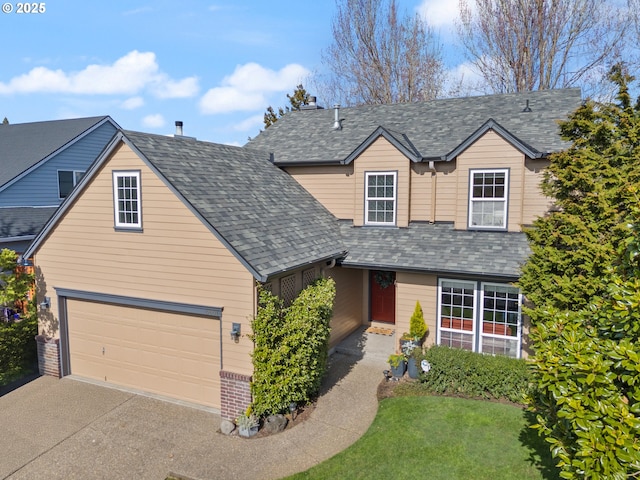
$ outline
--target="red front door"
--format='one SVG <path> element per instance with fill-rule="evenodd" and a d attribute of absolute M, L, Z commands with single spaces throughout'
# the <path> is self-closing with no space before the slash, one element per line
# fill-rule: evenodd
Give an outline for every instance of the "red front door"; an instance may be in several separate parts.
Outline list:
<path fill-rule="evenodd" d="M 378 321 L 391 323 L 395 323 L 395 272 L 371 271 L 370 276 L 370 321 Z"/>

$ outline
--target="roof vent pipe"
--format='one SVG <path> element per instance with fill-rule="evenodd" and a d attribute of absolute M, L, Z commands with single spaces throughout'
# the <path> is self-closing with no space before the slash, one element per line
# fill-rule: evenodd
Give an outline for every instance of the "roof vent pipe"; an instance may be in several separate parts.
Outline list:
<path fill-rule="evenodd" d="M 334 108 L 335 114 L 335 118 L 333 128 L 335 130 L 341 130 L 341 123 L 339 117 L 339 113 L 340 105 L 335 103 Z"/>
<path fill-rule="evenodd" d="M 176 132 L 175 135 L 178 136 L 182 136 L 183 134 L 183 122 L 181 121 L 175 121 Z"/>
<path fill-rule="evenodd" d="M 527 98 L 526 103 L 526 105 L 524 109 L 523 108 L 523 112 L 525 112 L 527 113 L 532 111 L 529 105 L 529 101 Z"/>

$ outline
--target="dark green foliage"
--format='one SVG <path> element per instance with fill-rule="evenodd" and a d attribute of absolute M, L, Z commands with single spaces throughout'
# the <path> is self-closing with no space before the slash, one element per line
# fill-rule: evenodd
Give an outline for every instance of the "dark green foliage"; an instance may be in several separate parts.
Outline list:
<path fill-rule="evenodd" d="M 34 370 L 37 360 L 37 348 L 35 338 L 37 334 L 37 320 L 35 315 L 15 323 L 7 324 L 0 322 L 0 386 L 11 382 Z"/>
<path fill-rule="evenodd" d="M 561 129 L 573 146 L 562 154 L 553 157 L 551 173 L 545 184 L 545 191 L 556 198 L 561 210 L 537 222 L 529 237 L 535 255 L 525 267 L 521 287 L 536 306 L 529 310 L 534 326 L 530 334 L 531 344 L 535 351 L 534 364 L 535 389 L 528 401 L 538 423 L 534 426 L 549 444 L 563 479 L 621 479 L 640 476 L 640 219 L 638 187 L 640 183 L 640 102 L 632 107 L 626 84 L 631 80 L 616 66 L 610 78 L 619 85 L 618 103 L 609 105 L 586 104 Z"/>
<path fill-rule="evenodd" d="M 280 117 L 284 116 L 287 112 L 300 110 L 301 105 L 308 104 L 310 95 L 303 86 L 302 84 L 297 86 L 292 95 L 286 94 L 290 104 L 291 105 L 284 108 L 280 107 L 277 113 L 274 110 L 270 105 L 264 115 L 263 122 L 266 128 L 276 122 Z"/>
<path fill-rule="evenodd" d="M 502 356 L 490 356 L 459 349 L 435 345 L 425 351 L 424 357 L 431 365 L 431 370 L 427 373 L 421 373 L 420 380 L 428 390 L 434 393 L 449 395 L 457 395 L 475 398 L 498 399 L 505 399 L 517 403 L 523 403 L 530 384 L 530 370 L 526 361 Z"/>
<path fill-rule="evenodd" d="M 623 74 L 622 66 L 612 69 L 611 79 L 620 85 L 619 105 L 602 105 L 589 101 L 576 111 L 569 120 L 561 125 L 562 136 L 572 144 L 567 150 L 553 155 L 542 185 L 543 192 L 554 200 L 554 211 L 535 222 L 533 227 L 526 232 L 533 252 L 523 269 L 519 285 L 536 308 L 528 312 L 535 324 L 546 307 L 575 310 L 589 304 L 592 298 L 606 294 L 606 283 L 602 282 L 607 270 L 617 259 L 616 249 L 625 235 L 623 227 L 631 207 L 638 200 L 629 187 L 640 184 L 640 108 L 631 106 L 627 85 L 631 78 Z"/>
<path fill-rule="evenodd" d="M 284 306 L 282 301 L 270 293 L 261 289 L 259 293 L 259 305 L 257 314 L 252 323 L 254 347 L 253 358 L 254 371 L 251 389 L 253 398 L 252 409 L 254 414 L 261 417 L 267 415 L 287 412 L 290 402 L 301 404 L 308 403 L 319 391 L 321 380 L 326 368 L 330 330 L 330 322 L 335 294 L 335 282 L 331 279 L 319 279 L 301 292 L 288 309 Z"/>

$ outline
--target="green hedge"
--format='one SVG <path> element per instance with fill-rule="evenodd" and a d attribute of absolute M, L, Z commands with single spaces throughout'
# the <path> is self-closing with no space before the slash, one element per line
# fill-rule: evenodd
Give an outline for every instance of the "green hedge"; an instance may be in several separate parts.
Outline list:
<path fill-rule="evenodd" d="M 37 334 L 37 320 L 33 317 L 15 323 L 7 324 L 0 321 L 0 386 L 5 385 L 25 375 L 34 371 L 37 363 L 37 348 L 35 337 Z"/>
<path fill-rule="evenodd" d="M 253 333 L 251 337 L 254 342 L 253 362 L 254 370 L 251 388 L 253 399 L 252 410 L 255 415 L 260 416 L 287 412 L 290 402 L 301 404 L 307 403 L 318 393 L 326 365 L 330 332 L 330 323 L 335 295 L 335 282 L 331 279 L 319 279 L 302 291 L 289 307 L 285 307 L 280 299 L 265 290 L 259 291 L 259 304 L 257 314 L 252 323 Z"/>
<path fill-rule="evenodd" d="M 429 391 L 440 394 L 455 395 L 478 398 L 493 399 L 506 399 L 513 402 L 523 404 L 531 383 L 530 365 L 525 360 L 509 358 L 502 356 L 490 356 L 459 349 L 455 349 L 443 346 L 432 346 L 426 350 L 423 356 L 431 365 L 431 369 L 428 374 L 421 373 L 420 380 Z"/>

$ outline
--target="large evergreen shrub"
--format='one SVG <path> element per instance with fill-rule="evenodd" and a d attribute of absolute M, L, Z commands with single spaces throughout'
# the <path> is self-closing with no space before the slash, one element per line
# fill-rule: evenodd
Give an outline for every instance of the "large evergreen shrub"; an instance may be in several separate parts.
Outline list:
<path fill-rule="evenodd" d="M 301 292 L 288 308 L 283 305 L 282 301 L 264 289 L 260 289 L 257 315 L 252 322 L 252 339 L 254 343 L 253 362 L 254 370 L 251 390 L 253 398 L 252 409 L 253 413 L 259 416 L 287 412 L 290 402 L 301 404 L 308 403 L 318 393 L 327 362 L 330 323 L 335 295 L 335 282 L 331 279 L 319 279 Z"/>
<path fill-rule="evenodd" d="M 534 426 L 550 445 L 563 479 L 621 479 L 640 476 L 640 219 L 638 187 L 640 183 L 640 99 L 633 106 L 626 86 L 632 80 L 619 65 L 612 70 L 611 78 L 619 87 L 618 104 L 598 104 L 588 102 L 560 127 L 564 135 L 572 144 L 568 150 L 553 156 L 543 190 L 555 198 L 556 212 L 538 220 L 528 234 L 533 253 L 525 267 L 520 283 L 525 294 L 536 305 L 528 310 L 534 324 L 529 337 L 535 354 L 533 359 L 536 390 L 530 399 L 530 407 L 539 422 Z"/>

